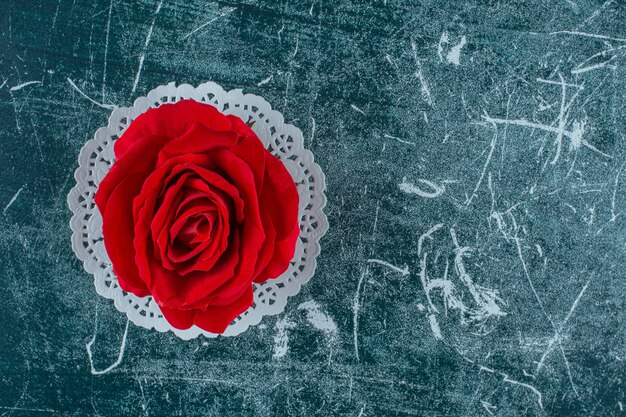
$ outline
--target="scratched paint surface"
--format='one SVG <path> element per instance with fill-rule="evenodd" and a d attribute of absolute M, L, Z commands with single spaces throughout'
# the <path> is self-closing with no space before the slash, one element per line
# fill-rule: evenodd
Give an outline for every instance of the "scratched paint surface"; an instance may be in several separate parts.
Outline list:
<path fill-rule="evenodd" d="M 379 0 L 365 2 L 327 1 L 241 2 L 90 0 L 2 1 L 0 45 L 0 288 L 3 298 L 0 317 L 0 415 L 283 416 L 624 415 L 626 160 L 626 6 L 618 0 L 464 2 Z M 96 295 L 92 281 L 71 252 L 66 200 L 80 148 L 106 120 L 112 107 L 124 105 L 158 85 L 172 81 L 196 84 L 209 80 L 262 95 L 304 132 L 306 144 L 326 173 L 330 230 L 324 240 L 316 276 L 278 317 L 270 317 L 237 338 L 189 341 L 132 326 L 109 302 Z"/>

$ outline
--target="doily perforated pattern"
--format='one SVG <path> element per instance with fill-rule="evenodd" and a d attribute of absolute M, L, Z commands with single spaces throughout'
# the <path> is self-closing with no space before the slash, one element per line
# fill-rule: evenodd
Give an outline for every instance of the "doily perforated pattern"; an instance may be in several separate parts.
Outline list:
<path fill-rule="evenodd" d="M 169 84 L 150 91 L 147 97 L 139 97 L 130 108 L 115 108 L 110 116 L 108 125 L 97 130 L 94 138 L 88 141 L 80 151 L 78 168 L 75 173 L 76 185 L 68 194 L 68 204 L 74 214 L 71 221 L 73 251 L 83 263 L 85 270 L 93 275 L 96 291 L 102 296 L 113 300 L 117 309 L 126 314 L 130 320 L 138 326 L 163 332 L 171 331 L 184 340 L 194 338 L 202 334 L 210 338 L 218 336 L 195 327 L 185 330 L 175 329 L 166 321 L 152 297 L 138 297 L 121 289 L 114 273 L 103 242 L 101 215 L 94 202 L 94 196 L 100 183 L 115 160 L 113 149 L 114 142 L 137 116 L 151 108 L 185 99 L 191 99 L 214 106 L 223 113 L 236 115 L 248 123 L 254 122 L 252 128 L 269 151 L 283 162 L 296 183 L 300 198 L 299 213 L 301 231 L 294 256 L 288 269 L 278 278 L 259 284 L 254 284 L 254 304 L 233 321 L 225 331 L 224 336 L 234 336 L 259 323 L 264 315 L 276 315 L 284 310 L 288 298 L 298 293 L 301 287 L 313 276 L 316 266 L 316 257 L 320 251 L 319 240 L 328 229 L 328 223 L 322 210 L 326 203 L 324 175 L 308 150 L 304 149 L 302 132 L 295 126 L 284 123 L 283 116 L 271 108 L 270 104 L 261 97 L 236 90 L 226 91 L 212 81 L 198 86 Z"/>

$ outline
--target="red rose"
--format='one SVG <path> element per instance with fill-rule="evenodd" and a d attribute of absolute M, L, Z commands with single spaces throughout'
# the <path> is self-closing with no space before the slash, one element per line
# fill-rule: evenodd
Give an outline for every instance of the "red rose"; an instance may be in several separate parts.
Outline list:
<path fill-rule="evenodd" d="M 278 276 L 286 270 L 293 255 L 299 233 L 298 212 L 298 194 L 293 180 L 282 163 L 266 150 L 254 132 L 239 117 L 222 115 L 216 108 L 189 99 L 151 109 L 136 118 L 114 145 L 116 161 L 101 183 L 94 199 L 102 215 L 104 243 L 122 289 L 141 297 L 151 295 L 170 324 L 181 330 L 195 325 L 209 332 L 222 333 L 232 320 L 247 309 L 253 301 L 252 282 L 262 282 Z"/>

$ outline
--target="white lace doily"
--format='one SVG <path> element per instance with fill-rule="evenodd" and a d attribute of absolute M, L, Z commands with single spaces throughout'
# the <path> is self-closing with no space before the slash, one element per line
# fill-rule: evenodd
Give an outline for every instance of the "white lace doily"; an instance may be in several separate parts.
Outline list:
<path fill-rule="evenodd" d="M 191 99 L 214 106 L 223 113 L 236 115 L 248 123 L 254 121 L 252 128 L 268 150 L 283 162 L 296 183 L 300 199 L 299 207 L 300 233 L 294 256 L 288 269 L 278 278 L 259 284 L 254 284 L 254 301 L 252 306 L 233 321 L 224 332 L 224 336 L 234 336 L 259 323 L 263 316 L 279 314 L 284 310 L 288 297 L 294 296 L 313 275 L 316 267 L 316 257 L 320 251 L 319 240 L 328 229 L 327 219 L 322 210 L 326 203 L 324 174 L 314 161 L 312 153 L 304 148 L 302 132 L 295 126 L 284 123 L 282 114 L 272 109 L 269 103 L 261 97 L 251 94 L 244 94 L 238 89 L 227 92 L 212 81 L 195 87 L 185 84 L 177 86 L 173 83 L 155 88 L 145 97 L 139 97 L 131 108 L 115 108 L 110 116 L 108 125 L 97 130 L 94 137 L 85 144 L 79 153 L 79 166 L 75 173 L 76 185 L 68 194 L 68 204 L 74 214 L 70 223 L 72 231 L 72 247 L 78 258 L 83 261 L 85 270 L 94 275 L 95 290 L 102 296 L 113 300 L 117 309 L 126 314 L 133 323 L 144 328 L 154 328 L 161 332 L 172 331 L 182 339 L 190 339 L 202 334 L 208 337 L 218 336 L 194 326 L 187 330 L 175 329 L 168 323 L 151 297 L 138 297 L 121 289 L 114 273 L 103 242 L 101 215 L 94 202 L 94 196 L 100 183 L 115 160 L 113 146 L 115 141 L 136 117 L 150 108 L 185 99 Z"/>

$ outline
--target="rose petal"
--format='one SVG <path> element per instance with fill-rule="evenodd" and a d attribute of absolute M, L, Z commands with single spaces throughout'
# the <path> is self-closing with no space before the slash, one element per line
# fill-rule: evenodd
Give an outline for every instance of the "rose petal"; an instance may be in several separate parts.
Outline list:
<path fill-rule="evenodd" d="M 257 137 L 247 137 L 241 139 L 237 145 L 231 151 L 246 162 L 254 173 L 259 200 L 259 209 L 263 216 L 262 222 L 266 237 L 259 254 L 254 276 L 255 282 L 262 282 L 270 278 L 275 278 L 287 269 L 293 255 L 299 232 L 298 212 L 299 196 L 292 178 L 282 162 L 264 149 Z M 233 126 L 238 126 L 237 122 L 233 121 Z"/>
<path fill-rule="evenodd" d="M 150 223 L 151 238 L 155 248 L 155 253 L 159 253 L 159 258 L 165 267 L 172 270 L 176 269 L 174 265 L 170 265 L 166 253 L 168 242 L 168 238 L 167 233 L 159 233 L 162 231 L 167 231 L 174 220 L 174 211 L 171 207 L 176 206 L 175 201 L 180 200 L 180 191 L 183 187 L 186 181 L 192 173 L 186 172 L 176 178 L 176 182 L 168 187 L 166 182 L 165 186 L 167 187 L 164 194 L 159 198 L 160 204 L 153 216 Z"/>
<path fill-rule="evenodd" d="M 203 271 L 209 270 L 211 266 L 215 264 L 219 258 L 220 253 L 215 253 L 219 243 L 219 239 L 206 239 L 191 249 L 189 248 L 176 248 L 171 242 L 168 246 L 167 253 L 168 262 L 172 262 L 175 267 L 175 270 L 181 275 L 186 275 L 191 272 L 196 270 Z M 211 250 L 211 253 L 216 255 L 212 259 L 209 266 L 205 260 L 192 259 L 207 250 Z M 218 226 L 218 232 L 222 233 L 220 225 Z"/>
<path fill-rule="evenodd" d="M 177 270 L 182 276 L 194 271 L 207 271 L 215 264 L 228 245 L 228 239 L 230 232 L 230 212 L 233 206 L 232 201 L 227 194 L 210 186 L 197 178 L 189 177 L 184 184 L 189 189 L 200 190 L 205 199 L 196 199 L 183 205 L 189 207 L 184 213 L 176 213 L 178 217 L 172 225 L 168 234 L 163 228 L 159 239 L 169 241 L 167 261 L 163 260 L 165 265 L 168 269 Z M 174 237 L 178 232 L 178 228 L 173 227 L 177 222 L 180 228 L 187 217 L 204 212 L 211 209 L 216 210 L 218 221 L 215 226 L 215 234 L 213 239 L 204 242 L 186 253 L 178 251 L 172 246 Z M 200 253 L 202 254 L 196 259 L 191 259 Z M 190 260 L 184 264 L 179 263 Z M 164 245 L 160 241 L 158 245 Z"/>
<path fill-rule="evenodd" d="M 211 158 L 205 155 L 192 154 L 173 157 L 147 177 L 142 187 L 141 192 L 134 202 L 133 207 L 135 226 L 135 238 L 134 243 L 136 251 L 135 258 L 139 271 L 140 276 L 150 285 L 152 280 L 149 259 L 152 255 L 151 243 L 149 237 L 150 225 L 157 201 L 164 183 L 170 181 L 182 172 L 197 169 L 199 164 L 206 165 L 211 163 Z M 243 202 L 237 189 L 225 179 L 213 172 L 210 176 L 211 184 L 227 193 L 235 203 L 239 213 L 243 211 Z M 203 178 L 209 178 L 206 172 L 202 171 Z"/>
<path fill-rule="evenodd" d="M 299 224 L 293 229 L 292 233 L 285 238 L 280 240 L 275 240 L 274 245 L 274 252 L 271 262 L 256 276 L 255 282 L 264 282 L 260 278 L 265 275 L 265 280 L 275 278 L 281 275 L 288 267 L 293 258 L 300 231 Z"/>
<path fill-rule="evenodd" d="M 257 271 L 256 282 L 262 282 L 263 278 L 275 278 L 287 269 L 295 251 L 297 240 L 300 233 L 298 214 L 299 202 L 299 196 L 292 178 L 282 163 L 274 157 L 268 154 L 266 162 L 266 166 L 264 187 L 260 194 L 260 210 L 271 215 L 271 227 L 277 232 L 273 244 L 273 257 L 263 270 Z M 264 228 L 268 227 L 264 223 Z"/>
<path fill-rule="evenodd" d="M 175 214 L 176 219 L 169 231 L 169 244 L 172 245 L 176 236 L 180 233 L 184 224 L 186 218 L 192 216 L 203 213 L 216 217 L 212 221 L 212 225 L 210 233 L 206 238 L 217 239 L 221 235 L 229 235 L 229 223 L 232 203 L 226 199 L 217 203 L 213 201 L 205 194 L 194 191 L 194 194 L 189 197 L 183 197 L 183 201 L 179 206 Z M 195 238 L 194 242 L 198 243 L 206 239 Z"/>
<path fill-rule="evenodd" d="M 234 234 L 227 250 L 210 271 L 195 271 L 188 274 L 183 278 L 175 272 L 163 268 L 158 262 L 151 260 L 150 265 L 152 277 L 152 294 L 160 304 L 170 308 L 205 308 L 207 304 L 207 298 L 212 296 L 212 293 L 226 282 L 232 279 L 235 273 L 235 269 L 240 259 L 239 252 L 240 238 L 238 234 Z"/>
<path fill-rule="evenodd" d="M 236 219 L 240 224 L 244 218 L 244 202 L 238 189 L 216 172 L 210 170 L 196 165 L 190 165 L 189 168 L 199 175 L 205 182 L 195 180 L 189 181 L 188 185 L 189 187 L 204 193 L 214 192 L 215 193 L 222 192 L 226 193 L 234 204 Z M 217 188 L 213 191 L 210 186 Z"/>
<path fill-rule="evenodd" d="M 255 266 L 255 271 L 253 275 L 253 282 L 262 282 L 267 280 L 268 276 L 261 273 L 268 265 L 271 261 L 274 254 L 274 249 L 276 237 L 276 232 L 272 222 L 271 216 L 268 212 L 268 210 L 262 210 L 261 215 L 265 235 L 265 239 L 259 252 L 257 262 Z"/>
<path fill-rule="evenodd" d="M 173 140 L 167 144 L 160 150 L 157 162 L 157 167 L 162 165 L 172 158 L 178 156 L 192 154 L 206 154 L 215 150 L 234 146 L 239 139 L 238 133 L 230 131 L 220 131 L 211 129 L 207 127 L 202 123 L 196 122 L 185 134 Z"/>
<path fill-rule="evenodd" d="M 255 187 L 260 192 L 263 188 L 265 177 L 267 156 L 272 156 L 263 146 L 259 139 L 255 137 L 242 137 L 236 146 L 229 150 L 246 163 L 249 167 L 253 174 Z"/>
<path fill-rule="evenodd" d="M 169 234 L 169 243 L 172 248 L 174 244 L 180 244 L 186 249 L 195 247 L 199 244 L 207 241 L 214 235 L 220 223 L 218 218 L 217 209 L 213 206 L 208 205 L 207 207 L 200 206 L 184 213 L 175 220 L 170 229 Z M 179 256 L 186 256 L 184 253 Z"/>
<path fill-rule="evenodd" d="M 252 305 L 253 299 L 253 290 L 250 284 L 243 293 L 235 300 L 231 304 L 223 306 L 209 306 L 203 311 L 197 311 L 193 319 L 194 324 L 202 329 L 210 332 L 219 334 L 223 333 L 231 322 L 238 316 L 245 311 Z"/>
<path fill-rule="evenodd" d="M 193 324 L 194 315 L 196 314 L 196 310 L 171 309 L 164 306 L 160 306 L 160 309 L 163 315 L 168 322 L 170 324 L 174 327 L 181 330 L 185 330 L 191 327 Z"/>
<path fill-rule="evenodd" d="M 192 126 L 200 120 L 206 127 L 216 131 L 226 131 L 231 130 L 232 122 L 214 107 L 210 105 L 199 103 L 193 100 L 182 100 L 174 104 L 163 104 L 156 108 L 152 108 L 137 117 L 130 125 L 122 136 L 115 142 L 114 151 L 119 160 L 130 148 L 134 146 L 136 141 L 146 136 L 157 135 L 165 136 L 169 138 L 177 138 L 184 134 Z M 157 150 L 161 149 L 160 145 Z"/>
<path fill-rule="evenodd" d="M 137 174 L 143 174 L 144 179 L 152 171 L 157 154 L 162 145 L 170 139 L 164 136 L 146 136 L 138 139 L 133 147 L 123 157 L 119 157 L 108 172 L 98 187 L 94 200 L 101 213 L 105 210 L 110 195 L 118 184 L 130 175 Z"/>
<path fill-rule="evenodd" d="M 265 234 L 263 230 L 259 211 L 257 191 L 256 191 L 253 172 L 248 164 L 230 151 L 220 150 L 213 154 L 211 169 L 220 173 L 236 186 L 240 193 L 245 204 L 245 220 L 242 227 L 242 245 L 240 251 L 241 261 L 237 267 L 237 273 L 228 286 L 223 286 L 214 294 L 219 298 L 227 298 L 240 293 L 243 287 L 250 284 L 253 278 L 254 267 L 265 238 Z"/>
<path fill-rule="evenodd" d="M 103 221 L 103 234 L 106 238 L 104 242 L 108 255 L 113 265 L 113 269 L 123 290 L 131 292 L 141 297 L 149 294 L 147 286 L 141 279 L 137 267 L 133 261 L 134 256 L 133 235 L 134 226 L 132 216 L 132 198 L 140 189 L 142 182 L 142 175 L 135 174 L 128 177 L 115 188 L 109 197 L 106 209 L 102 215 Z"/>
<path fill-rule="evenodd" d="M 241 136 L 247 136 L 256 140 L 260 142 L 257 136 L 249 126 L 240 118 L 234 115 L 226 115 L 226 118 L 232 123 L 231 130 L 237 132 Z"/>

